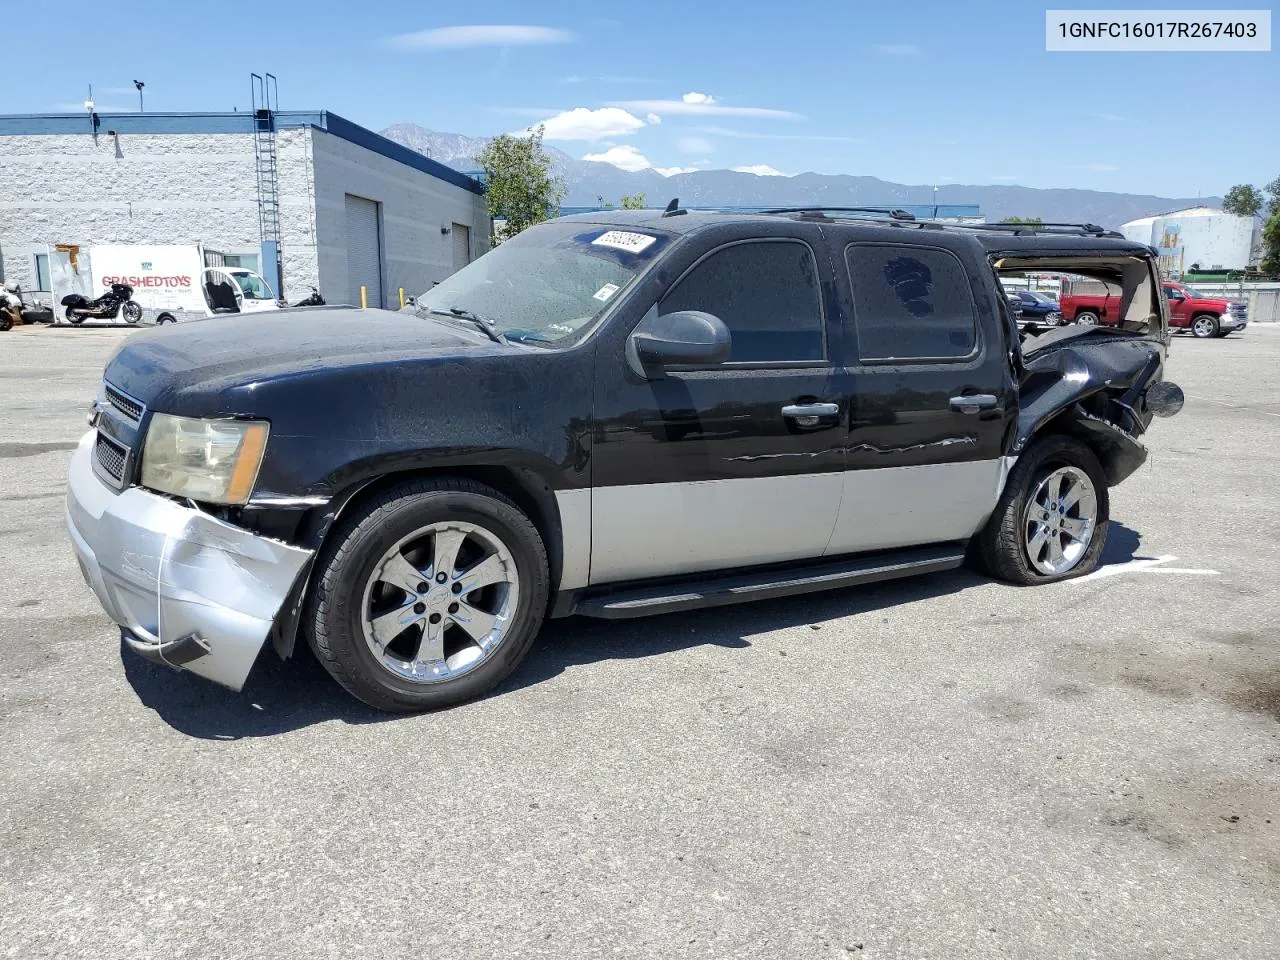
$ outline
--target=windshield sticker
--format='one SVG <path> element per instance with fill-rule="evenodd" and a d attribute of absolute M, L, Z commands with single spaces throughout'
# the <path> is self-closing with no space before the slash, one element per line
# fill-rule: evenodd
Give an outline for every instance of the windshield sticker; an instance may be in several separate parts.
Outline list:
<path fill-rule="evenodd" d="M 593 294 L 593 298 L 602 302 L 607 302 L 619 289 L 618 285 L 611 283 L 606 283 L 598 290 Z"/>
<path fill-rule="evenodd" d="M 657 238 L 653 236 L 632 232 L 611 230 L 604 233 L 592 242 L 592 246 L 600 246 L 613 248 L 636 254 L 640 253 L 652 244 Z"/>

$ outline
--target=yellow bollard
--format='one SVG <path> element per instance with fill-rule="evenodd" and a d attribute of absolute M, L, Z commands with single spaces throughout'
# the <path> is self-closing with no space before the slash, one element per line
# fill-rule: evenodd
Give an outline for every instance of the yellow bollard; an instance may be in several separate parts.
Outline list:
<path fill-rule="evenodd" d="M 367 288 L 362 285 L 360 291 L 361 309 L 367 309 Z"/>
<path fill-rule="evenodd" d="M 404 288 L 400 287 L 398 293 L 399 291 L 399 298 L 400 308 L 403 309 L 405 305 L 405 297 Z"/>

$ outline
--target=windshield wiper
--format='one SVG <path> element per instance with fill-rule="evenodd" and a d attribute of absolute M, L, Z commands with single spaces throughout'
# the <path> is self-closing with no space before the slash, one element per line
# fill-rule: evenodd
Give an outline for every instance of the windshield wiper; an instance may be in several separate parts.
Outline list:
<path fill-rule="evenodd" d="M 421 316 L 431 314 L 467 320 L 479 328 L 493 341 L 504 344 L 509 342 L 492 321 L 485 317 L 453 306 L 447 310 L 417 305 L 414 310 Z"/>
<path fill-rule="evenodd" d="M 503 334 L 499 331 L 493 321 L 476 313 L 456 307 L 450 307 L 447 312 L 454 316 L 471 322 L 479 328 L 493 341 L 499 343 L 506 343 L 507 341 Z"/>

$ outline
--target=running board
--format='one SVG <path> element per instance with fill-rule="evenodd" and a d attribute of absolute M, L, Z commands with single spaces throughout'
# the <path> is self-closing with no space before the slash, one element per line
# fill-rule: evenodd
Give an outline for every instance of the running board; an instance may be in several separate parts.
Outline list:
<path fill-rule="evenodd" d="M 724 574 L 703 579 L 637 587 L 622 587 L 602 593 L 590 592 L 578 598 L 573 612 L 586 616 L 608 619 L 623 619 L 759 600 L 865 584 L 957 568 L 964 563 L 967 544 L 959 542 L 846 558 L 838 561 L 781 569 L 775 567 L 766 571 Z"/>

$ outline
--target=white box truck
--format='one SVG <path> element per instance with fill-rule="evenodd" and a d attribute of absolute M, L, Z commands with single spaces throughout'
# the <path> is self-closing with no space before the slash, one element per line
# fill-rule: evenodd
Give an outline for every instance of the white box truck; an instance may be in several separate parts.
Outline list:
<path fill-rule="evenodd" d="M 257 272 L 241 267 L 206 267 L 204 249 L 199 245 L 91 245 L 84 249 L 87 255 L 79 260 L 80 267 L 53 271 L 53 299 L 57 323 L 69 323 L 61 301 L 66 294 L 81 293 L 92 299 L 110 291 L 113 284 L 125 284 L 133 289 L 131 300 L 142 307 L 141 322 L 160 324 L 238 313 L 277 310 L 280 304 L 268 283 Z M 105 322 L 126 325 L 123 310 L 115 318 Z M 85 281 L 83 266 L 86 259 L 90 276 Z"/>

